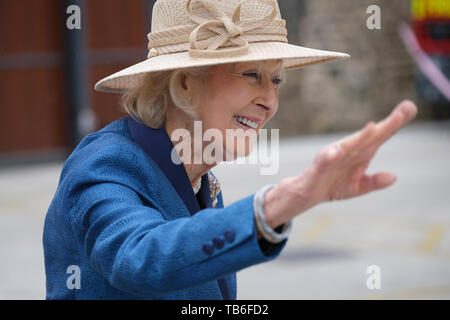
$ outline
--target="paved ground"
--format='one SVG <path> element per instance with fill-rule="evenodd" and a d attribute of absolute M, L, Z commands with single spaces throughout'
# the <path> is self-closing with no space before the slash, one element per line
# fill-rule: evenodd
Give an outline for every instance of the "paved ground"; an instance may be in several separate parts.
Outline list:
<path fill-rule="evenodd" d="M 368 172 L 391 171 L 400 178 L 391 188 L 355 199 L 319 205 L 294 220 L 294 228 L 286 248 L 277 260 L 249 268 L 238 273 L 239 288 L 238 299 L 450 299 L 450 122 L 438 123 L 415 123 L 399 133 L 380 150 Z M 42 299 L 45 295 L 45 282 L 41 241 L 44 216 L 55 190 L 62 164 L 50 164 L 33 167 L 0 170 L 0 299 Z M 221 182 L 226 203 L 230 203 L 254 192 L 265 183 L 277 183 L 282 177 L 291 176 L 305 169 L 322 146 L 341 138 L 344 134 L 307 137 L 282 141 L 280 148 L 280 170 L 276 176 L 260 176 L 261 165 L 222 165 L 214 170 Z M 381 289 L 368 290 L 366 283 L 368 278 L 367 268 L 372 265 L 379 266 Z"/>

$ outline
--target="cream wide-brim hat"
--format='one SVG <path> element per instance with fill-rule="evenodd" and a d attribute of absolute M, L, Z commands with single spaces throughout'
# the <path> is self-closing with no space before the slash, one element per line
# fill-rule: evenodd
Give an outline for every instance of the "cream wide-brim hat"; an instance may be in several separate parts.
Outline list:
<path fill-rule="evenodd" d="M 283 60 L 283 68 L 287 70 L 330 60 L 351 57 L 347 54 L 338 52 L 320 50 L 289 44 L 287 38 L 286 22 L 281 18 L 277 0 L 158 0 L 154 5 L 152 17 L 152 31 L 148 35 L 149 42 L 148 46 L 149 50 L 148 59 L 113 74 L 99 81 L 95 86 L 95 90 L 107 92 L 120 92 L 137 87 L 146 73 L 232 63 L 268 60 Z"/>

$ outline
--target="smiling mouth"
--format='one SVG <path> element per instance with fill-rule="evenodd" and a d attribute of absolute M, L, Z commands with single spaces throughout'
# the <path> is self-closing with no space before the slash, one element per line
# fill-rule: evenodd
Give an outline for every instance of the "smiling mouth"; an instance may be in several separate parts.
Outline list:
<path fill-rule="evenodd" d="M 259 124 L 255 122 L 243 117 L 239 116 L 234 116 L 234 119 L 240 124 L 248 128 L 255 129 L 257 129 L 258 125 Z"/>

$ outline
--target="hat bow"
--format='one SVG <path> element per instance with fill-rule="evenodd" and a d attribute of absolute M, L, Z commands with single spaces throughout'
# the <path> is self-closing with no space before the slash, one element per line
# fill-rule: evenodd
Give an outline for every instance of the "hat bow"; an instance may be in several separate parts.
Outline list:
<path fill-rule="evenodd" d="M 272 11 L 268 14 L 260 18 L 256 18 L 245 20 L 241 20 L 240 13 L 242 5 L 249 0 L 242 1 L 235 9 L 231 18 L 219 10 L 214 2 L 210 0 L 198 0 L 206 10 L 210 13 L 213 18 L 212 21 L 194 13 L 191 8 L 191 0 L 186 1 L 186 10 L 190 18 L 199 25 L 191 32 L 189 39 L 190 45 L 189 52 L 190 56 L 196 58 L 214 58 L 227 56 L 242 55 L 248 53 L 248 42 L 243 36 L 245 32 L 266 26 L 271 21 L 276 17 L 277 10 L 273 1 L 267 0 L 257 0 L 272 7 Z M 199 42 L 198 37 L 199 31 L 206 29 L 216 34 L 216 35 Z M 229 41 L 238 48 L 231 48 L 218 51 L 215 50 Z"/>

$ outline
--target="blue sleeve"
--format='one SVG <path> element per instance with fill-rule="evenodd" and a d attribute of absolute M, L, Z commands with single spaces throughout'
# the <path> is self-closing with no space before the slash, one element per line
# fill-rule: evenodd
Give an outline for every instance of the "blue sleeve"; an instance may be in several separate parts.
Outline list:
<path fill-rule="evenodd" d="M 213 208 L 201 210 L 193 216 L 178 218 L 170 220 L 153 206 L 144 205 L 141 196 L 137 190 L 114 178 L 117 162 L 111 167 L 102 169 L 105 165 L 110 166 L 107 161 L 100 161 L 94 166 L 96 174 L 86 174 L 89 178 L 80 179 L 72 188 L 69 196 L 71 223 L 80 245 L 92 266 L 99 273 L 114 287 L 135 294 L 159 296 L 205 283 L 238 271 L 249 266 L 271 260 L 278 256 L 285 244 L 284 242 L 272 247 L 270 252 L 262 252 L 257 239 L 253 214 L 253 194 L 224 208 Z M 127 176 L 139 176 L 139 164 L 135 162 L 126 168 Z M 94 168 L 87 167 L 83 171 L 88 172 Z M 208 246 L 214 250 L 205 250 L 205 246 Z"/>

